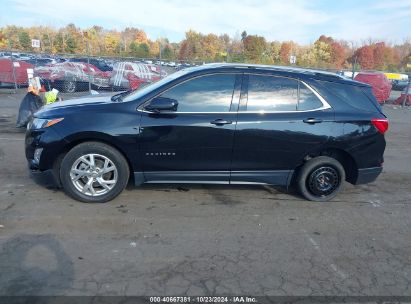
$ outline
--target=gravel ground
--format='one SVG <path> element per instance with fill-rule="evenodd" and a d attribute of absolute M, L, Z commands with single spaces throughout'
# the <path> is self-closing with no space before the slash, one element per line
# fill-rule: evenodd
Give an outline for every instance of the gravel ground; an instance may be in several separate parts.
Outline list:
<path fill-rule="evenodd" d="M 344 191 L 333 201 L 328 203 L 315 203 L 306 201 L 296 194 L 273 188 L 260 186 L 156 185 L 128 189 L 112 202 L 105 204 L 83 204 L 72 200 L 60 191 L 40 187 L 29 178 L 24 153 L 24 133 L 13 128 L 22 92 L 11 94 L 1 91 L 0 100 L 0 295 L 277 295 L 411 296 L 411 110 L 387 105 L 383 109 L 391 121 L 383 173 L 375 183 L 355 187 L 345 183 Z"/>

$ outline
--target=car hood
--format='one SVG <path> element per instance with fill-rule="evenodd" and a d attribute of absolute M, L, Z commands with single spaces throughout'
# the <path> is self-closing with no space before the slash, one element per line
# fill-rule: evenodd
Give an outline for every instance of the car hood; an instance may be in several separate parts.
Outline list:
<path fill-rule="evenodd" d="M 54 102 L 54 103 L 47 105 L 44 106 L 43 109 L 63 108 L 77 106 L 81 106 L 94 104 L 98 104 L 111 103 L 111 96 L 115 94 L 107 94 L 99 95 L 101 94 L 98 95 L 85 97 L 73 99 Z"/>
<path fill-rule="evenodd" d="M 83 108 L 79 111 L 84 111 L 86 108 L 102 106 L 106 105 L 113 104 L 110 97 L 116 94 L 110 93 L 108 94 L 101 94 L 94 96 L 89 96 L 81 98 L 66 100 L 62 101 L 58 101 L 48 105 L 43 106 L 40 110 L 35 113 L 34 116 L 39 118 L 59 116 L 71 113 L 78 113 L 80 107 Z"/>

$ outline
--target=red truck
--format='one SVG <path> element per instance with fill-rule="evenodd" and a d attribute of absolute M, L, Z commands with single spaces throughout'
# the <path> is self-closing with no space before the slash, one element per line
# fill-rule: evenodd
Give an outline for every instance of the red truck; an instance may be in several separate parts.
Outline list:
<path fill-rule="evenodd" d="M 370 84 L 372 87 L 372 91 L 378 102 L 381 104 L 385 103 L 389 98 L 391 92 L 392 86 L 391 82 L 387 78 L 384 73 L 376 72 L 360 72 L 355 76 L 354 80 L 364 83 Z"/>
<path fill-rule="evenodd" d="M 33 65 L 24 61 L 14 61 L 8 58 L 0 58 L 0 86 L 7 87 L 14 87 L 15 83 L 19 86 L 26 85 L 28 84 L 28 80 L 27 69 L 33 69 L 34 67 Z"/>

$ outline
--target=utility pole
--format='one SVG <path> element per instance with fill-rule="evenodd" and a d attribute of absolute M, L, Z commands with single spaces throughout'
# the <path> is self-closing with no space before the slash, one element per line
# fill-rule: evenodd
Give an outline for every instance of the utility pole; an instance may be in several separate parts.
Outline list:
<path fill-rule="evenodd" d="M 357 63 L 357 57 L 355 54 L 353 59 L 354 59 L 352 66 L 352 77 L 350 78 L 354 79 L 355 75 L 355 71 Z"/>
<path fill-rule="evenodd" d="M 402 107 L 406 107 L 405 106 L 408 100 L 409 94 L 409 92 L 411 88 L 411 73 L 408 73 L 408 84 L 406 88 L 405 94 L 405 98 L 404 98 L 402 103 Z"/>
<path fill-rule="evenodd" d="M 90 54 L 89 41 L 88 32 L 86 31 L 82 33 L 86 39 L 86 48 L 87 56 L 87 60 L 88 66 L 90 63 Z M 91 75 L 92 74 L 88 73 L 88 82 L 89 92 L 91 95 Z"/>
<path fill-rule="evenodd" d="M 357 63 L 357 58 L 358 60 L 356 53 L 356 51 L 354 49 L 354 43 L 355 42 L 351 41 L 351 48 L 353 53 L 352 58 L 353 59 L 352 66 L 352 74 L 351 78 L 354 79 L 355 75 L 355 71 Z"/>
<path fill-rule="evenodd" d="M 160 75 L 160 79 L 162 79 L 162 50 L 161 37 L 159 40 L 159 67 Z"/>
<path fill-rule="evenodd" d="M 12 72 L 14 83 L 15 92 L 13 93 L 17 93 L 18 86 L 17 85 L 15 69 L 15 65 L 14 60 L 12 54 L 11 47 L 10 36 L 8 39 L 8 44 L 10 52 L 10 58 L 12 66 Z"/>

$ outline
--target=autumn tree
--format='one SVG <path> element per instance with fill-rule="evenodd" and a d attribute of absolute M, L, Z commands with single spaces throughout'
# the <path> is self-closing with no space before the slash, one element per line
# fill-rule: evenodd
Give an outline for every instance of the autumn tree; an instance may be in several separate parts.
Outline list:
<path fill-rule="evenodd" d="M 246 60 L 257 63 L 261 62 L 262 57 L 267 47 L 265 38 L 260 36 L 254 35 L 249 35 L 243 40 L 244 46 L 244 52 Z"/>
<path fill-rule="evenodd" d="M 391 45 L 386 43 L 369 40 L 360 48 L 354 47 L 353 42 L 341 41 L 322 34 L 312 45 L 301 45 L 291 41 L 267 41 L 263 36 L 249 35 L 246 31 L 238 32 L 232 37 L 226 34 L 217 35 L 213 33 L 204 34 L 191 30 L 187 31 L 182 41 L 170 43 L 166 38 L 151 40 L 143 29 L 128 27 L 121 31 L 105 29 L 97 25 L 82 30 L 71 23 L 63 27 L 57 28 L 49 26 L 40 26 L 22 27 L 11 25 L 0 28 L 0 50 L 32 51 L 30 39 L 41 39 L 41 51 L 49 53 L 69 53 L 83 55 L 88 54 L 95 55 L 148 57 L 155 58 L 159 57 L 161 45 L 162 58 L 170 60 L 176 59 L 194 61 L 217 61 L 248 62 L 289 65 L 290 55 L 297 55 L 297 65 L 308 67 L 337 68 L 341 69 L 356 61 L 360 64 L 362 69 L 391 70 L 389 71 L 405 70 L 405 65 L 411 53 L 411 39 L 406 39 L 401 44 Z"/>
<path fill-rule="evenodd" d="M 27 51 L 31 50 L 31 40 L 29 34 L 26 32 L 28 31 L 21 31 L 18 36 L 20 47 L 21 45 L 22 50 Z"/>
<path fill-rule="evenodd" d="M 326 42 L 325 41 L 317 40 L 314 44 L 314 52 L 316 60 L 316 64 L 317 66 L 326 67 L 329 62 L 330 62 L 331 58 L 331 49 L 330 45 Z"/>
<path fill-rule="evenodd" d="M 213 34 L 208 34 L 204 36 L 203 36 L 201 40 L 201 51 L 200 53 L 205 60 L 209 61 L 213 61 L 221 50 L 221 46 L 220 41 L 217 35 Z"/>
<path fill-rule="evenodd" d="M 132 55 L 139 58 L 148 58 L 149 56 L 149 46 L 147 43 L 143 43 L 139 44 L 134 41 L 130 44 L 130 49 L 131 55 Z"/>
<path fill-rule="evenodd" d="M 121 48 L 120 41 L 120 34 L 116 31 L 111 31 L 106 33 L 104 38 L 105 42 L 105 51 L 106 55 L 110 55 L 111 56 L 115 55 L 119 53 Z"/>
<path fill-rule="evenodd" d="M 373 68 L 378 69 L 382 69 L 384 66 L 384 58 L 385 46 L 384 42 L 378 42 L 380 43 L 376 43 L 373 47 L 373 60 L 374 64 Z"/>
<path fill-rule="evenodd" d="M 173 59 L 174 55 L 172 47 L 170 45 L 166 45 L 162 50 L 162 58 L 170 60 L 171 59 Z"/>
<path fill-rule="evenodd" d="M 194 60 L 203 59 L 203 60 L 206 58 L 203 58 L 204 53 L 202 49 L 202 40 L 203 36 L 202 34 L 192 30 L 188 30 L 190 31 L 186 32 L 185 39 L 181 42 L 181 46 L 179 54 L 179 59 L 182 60 Z"/>
<path fill-rule="evenodd" d="M 21 49 L 21 46 L 20 46 L 18 37 L 19 33 L 22 29 L 16 26 L 12 25 L 8 26 L 6 26 L 6 27 L 2 29 L 3 34 L 6 38 L 6 42 L 7 48 L 14 49 Z"/>
<path fill-rule="evenodd" d="M 344 63 L 346 60 L 346 52 L 344 47 L 339 42 L 333 41 L 330 46 L 331 48 L 331 62 L 336 68 L 340 69 L 343 67 Z"/>
<path fill-rule="evenodd" d="M 148 43 L 148 39 L 146 33 L 142 30 L 138 29 L 135 34 L 134 40 L 137 44 L 141 44 L 145 43 L 146 44 Z"/>
<path fill-rule="evenodd" d="M 180 44 L 179 52 L 178 57 L 179 60 L 183 60 L 192 59 L 193 57 L 193 51 L 192 47 L 187 40 L 183 40 Z"/>
<path fill-rule="evenodd" d="M 7 44 L 7 39 L 2 30 L 0 32 L 0 49 L 2 49 L 6 48 Z"/>
<path fill-rule="evenodd" d="M 313 67 L 317 65 L 317 58 L 316 58 L 313 45 L 308 45 L 310 46 L 302 46 L 298 48 L 296 54 L 298 59 L 298 63 L 300 66 L 307 67 Z"/>
<path fill-rule="evenodd" d="M 160 50 L 160 43 L 157 39 L 157 41 L 154 41 L 148 40 L 149 50 L 149 57 L 153 58 L 157 58 L 159 56 Z"/>
<path fill-rule="evenodd" d="M 65 42 L 66 44 L 66 52 L 69 53 L 74 54 L 76 50 L 77 46 L 77 43 L 74 37 L 70 34 L 68 34 Z"/>
<path fill-rule="evenodd" d="M 356 50 L 355 55 L 357 58 L 357 60 L 360 65 L 362 69 L 373 69 L 374 67 L 374 54 L 372 46 L 368 45 L 366 45 Z"/>
<path fill-rule="evenodd" d="M 289 42 L 283 42 L 280 47 L 280 53 L 279 51 L 280 57 L 280 62 L 283 64 L 289 64 L 290 57 L 291 53 L 291 43 Z"/>

